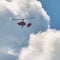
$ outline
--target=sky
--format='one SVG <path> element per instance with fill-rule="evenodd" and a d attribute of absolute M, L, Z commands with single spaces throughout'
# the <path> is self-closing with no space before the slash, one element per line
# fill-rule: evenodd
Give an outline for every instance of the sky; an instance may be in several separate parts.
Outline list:
<path fill-rule="evenodd" d="M 60 44 L 60 30 L 59 17 L 60 19 L 59 14 L 60 9 L 59 6 L 59 0 L 58 1 L 54 0 L 56 1 L 52 0 L 54 1 L 48 0 L 49 1 L 45 0 L 39 0 L 41 1 L 35 0 L 0 0 L 0 60 L 60 60 L 60 46 L 59 48 Z M 34 17 L 34 19 L 25 20 L 26 24 L 27 24 L 31 22 L 32 24 L 32 26 L 28 28 L 29 27 L 25 26 L 22 29 L 21 26 L 18 26 L 17 23 L 21 21 L 13 21 L 10 19 L 17 18 L 15 19 L 22 18 L 32 18 L 30 17 Z"/>
<path fill-rule="evenodd" d="M 60 1 L 60 0 L 46 0 L 48 1 L 44 0 L 40 0 L 43 6 L 43 7 L 47 12 L 51 18 L 50 23 L 51 28 L 56 28 L 54 29 L 60 30 L 60 15 L 59 17 L 60 13 L 60 7 L 59 9 Z"/>

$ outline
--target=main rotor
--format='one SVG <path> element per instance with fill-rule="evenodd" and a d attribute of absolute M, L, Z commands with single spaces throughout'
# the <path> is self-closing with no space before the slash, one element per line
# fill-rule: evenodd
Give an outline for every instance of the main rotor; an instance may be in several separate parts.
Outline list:
<path fill-rule="evenodd" d="M 31 22 L 27 24 L 25 24 L 27 23 L 23 21 L 25 20 L 34 19 L 34 17 L 30 17 L 32 18 L 24 18 L 20 19 L 22 18 L 16 18 L 18 19 L 14 18 L 10 20 L 23 20 L 17 23 L 18 25 L 23 27 L 23 26 L 27 25 L 27 27 L 28 27 L 32 26 Z"/>

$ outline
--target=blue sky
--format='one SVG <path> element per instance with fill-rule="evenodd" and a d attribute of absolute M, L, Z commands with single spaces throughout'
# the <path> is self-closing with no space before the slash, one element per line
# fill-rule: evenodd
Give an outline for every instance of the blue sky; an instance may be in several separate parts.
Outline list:
<path fill-rule="evenodd" d="M 40 0 L 42 4 L 44 9 L 46 10 L 51 19 L 50 22 L 51 28 L 56 28 L 54 29 L 60 30 L 60 7 L 59 9 L 60 4 L 60 0 Z"/>

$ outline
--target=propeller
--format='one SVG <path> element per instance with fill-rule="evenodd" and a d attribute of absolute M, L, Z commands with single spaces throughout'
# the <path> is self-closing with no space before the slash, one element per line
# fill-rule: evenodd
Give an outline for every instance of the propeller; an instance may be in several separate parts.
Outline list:
<path fill-rule="evenodd" d="M 26 18 L 20 19 L 21 18 L 13 19 L 11 20 L 21 20 L 30 19 L 34 19 L 36 17 L 31 17 L 33 18 Z"/>

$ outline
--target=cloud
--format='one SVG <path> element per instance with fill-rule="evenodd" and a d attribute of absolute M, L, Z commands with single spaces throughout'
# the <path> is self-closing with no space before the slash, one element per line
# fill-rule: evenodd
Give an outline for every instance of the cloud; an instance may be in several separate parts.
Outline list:
<path fill-rule="evenodd" d="M 0 46 L 0 53 L 3 53 L 7 55 L 17 56 L 18 54 L 12 49 L 8 47 L 7 49 L 7 47 L 1 48 Z"/>
<path fill-rule="evenodd" d="M 33 24 L 31 28 L 31 32 L 34 32 L 35 33 L 39 31 L 39 30 L 43 31 L 47 29 L 49 25 L 50 18 L 47 13 L 44 9 L 43 7 L 42 9 L 42 5 L 39 1 L 35 0 L 31 1 L 33 0 L 11 0 L 11 2 L 6 1 L 4 0 L 5 1 L 0 1 L 1 4 L 7 8 L 8 8 L 8 10 L 12 12 L 15 16 L 18 16 L 15 18 L 21 18 L 32 17 L 36 17 L 33 19 L 31 19 L 26 22 L 31 22 Z M 13 18 L 12 15 L 11 17 Z M 37 30 L 36 28 L 37 26 Z"/>
<path fill-rule="evenodd" d="M 5 60 L 9 58 L 13 56 L 12 55 L 13 55 L 16 53 L 14 52 L 16 48 L 16 51 L 18 51 L 18 53 L 23 46 L 27 46 L 28 44 L 29 35 L 32 33 L 36 33 L 40 31 L 45 31 L 49 26 L 50 17 L 49 16 L 45 10 L 44 9 L 43 7 L 42 9 L 42 5 L 39 1 L 35 0 L 31 1 L 33 0 L 1 0 L 0 3 L 0 29 L 1 27 L 0 31 L 1 35 L 0 33 L 0 47 L 3 49 L 5 47 L 6 47 L 5 50 L 5 51 L 3 50 L 4 52 L 3 51 L 2 54 L 3 55 L 7 58 L 6 59 L 2 59 L 0 60 Z M 19 26 L 16 24 L 20 21 L 9 21 L 10 16 L 12 18 L 22 18 L 35 17 L 34 19 L 26 20 L 24 21 L 28 24 L 30 21 L 32 24 L 33 25 L 29 28 L 26 27 L 26 25 L 23 29 Z M 6 54 L 7 53 L 11 55 L 12 56 L 7 55 L 9 56 L 8 57 L 3 54 Z M 8 51 L 8 47 L 12 49 Z M 6 50 L 7 48 L 7 52 L 5 52 L 6 51 Z M 12 58 L 11 60 L 13 60 Z"/>
<path fill-rule="evenodd" d="M 20 46 L 27 45 L 28 40 L 27 42 L 28 38 L 29 40 L 29 35 L 32 33 L 37 33 L 39 31 L 44 31 L 48 28 L 49 24 L 49 22 L 50 18 L 42 7 L 42 5 L 39 1 L 35 0 L 34 1 L 30 0 L 11 0 L 11 2 L 9 2 L 6 0 L 1 0 L 0 3 L 0 10 L 1 8 L 0 13 L 0 20 L 1 18 L 0 23 L 0 28 L 1 26 L 0 34 L 1 32 L 0 38 L 2 43 L 1 43 L 4 47 L 5 45 L 3 44 L 11 45 L 9 46 L 13 45 L 17 46 L 15 44 L 19 45 Z M 33 25 L 29 28 L 26 27 L 26 26 L 22 29 L 21 27 L 17 25 L 17 21 L 9 21 L 9 19 L 10 17 L 15 18 L 17 18 L 15 12 L 16 12 L 18 17 L 22 18 L 31 17 L 35 17 L 35 19 L 32 19 L 31 21 L 31 19 L 25 22 L 27 23 L 31 22 L 32 24 Z M 12 39 L 8 38 L 12 36 L 13 38 Z"/>
<path fill-rule="evenodd" d="M 40 33 L 35 34 L 31 34 L 30 36 L 29 43 L 27 47 L 23 47 L 20 53 L 19 58 L 18 60 L 56 60 L 54 59 L 53 58 L 54 54 L 56 59 L 56 52 L 58 52 L 59 51 L 60 53 L 60 46 L 59 48 L 60 42 L 60 31 L 49 29 L 48 30 L 42 33 L 38 32 Z M 59 60 L 58 57 L 57 60 Z M 59 55 L 58 53 L 57 55 Z M 54 51 L 55 51 L 55 52 L 54 53 Z"/>
<path fill-rule="evenodd" d="M 1 48 L 0 53 L 1 53 L 0 56 L 0 60 L 10 60 L 8 59 L 13 60 L 17 59 L 16 58 L 12 56 L 14 55 L 15 57 L 17 54 L 14 49 L 15 49 L 19 52 L 20 51 L 19 59 L 17 60 L 49 60 L 52 56 L 53 54 L 54 58 L 51 59 L 53 60 L 53 59 L 55 60 L 55 57 L 57 60 L 56 55 L 58 56 L 60 55 L 56 54 L 60 52 L 59 46 L 60 44 L 60 36 L 59 38 L 60 34 L 60 31 L 52 30 L 53 29 L 48 29 L 49 25 L 50 18 L 49 16 L 42 6 L 42 5 L 39 1 L 35 0 L 0 0 L 0 28 L 1 26 L 0 31 L 0 50 Z M 24 21 L 27 23 L 31 22 L 32 24 L 33 25 L 29 28 L 26 27 L 26 25 L 23 29 L 19 26 L 18 28 L 17 21 L 13 22 L 14 21 L 9 21 L 9 19 L 10 17 L 15 18 L 21 18 L 32 17 L 36 17 L 33 19 L 28 20 Z M 41 31 L 39 32 L 44 31 L 46 32 L 39 33 L 37 32 Z M 23 49 L 21 51 L 20 47 L 21 48 L 23 47 Z M 30 39 L 29 39 L 29 35 L 30 35 Z M 28 42 L 28 38 L 29 40 L 29 44 Z M 38 33 L 37 34 L 34 34 L 34 33 Z M 26 47 L 25 47 L 22 46 L 28 46 Z M 10 48 L 12 49 L 7 49 Z M 33 33 L 32 35 L 31 33 L 32 33 Z M 4 48 L 5 47 L 7 48 Z"/>
<path fill-rule="evenodd" d="M 15 0 L 12 0 L 12 1 L 11 5 L 8 5 L 7 8 L 8 8 L 15 14 L 21 18 L 30 17 L 36 17 L 34 19 L 27 21 L 30 22 L 33 24 L 31 29 L 33 33 L 35 31 L 36 32 L 40 30 L 42 31 L 47 29 L 49 25 L 50 17 L 49 17 L 44 9 L 43 7 L 42 9 L 42 5 L 39 1 L 35 0 L 31 1 L 33 0 L 17 0 L 19 1 Z M 37 26 L 37 31 L 36 29 Z M 37 9 L 38 9 L 38 10 L 37 11 Z"/>
<path fill-rule="evenodd" d="M 9 47 L 7 48 L 5 45 L 4 47 L 0 47 L 0 60 L 15 60 L 17 57 L 17 53 Z"/>

